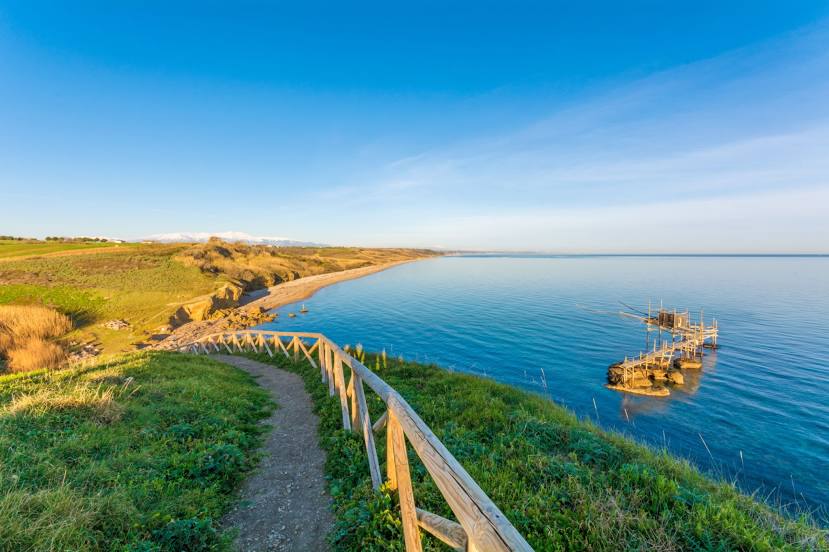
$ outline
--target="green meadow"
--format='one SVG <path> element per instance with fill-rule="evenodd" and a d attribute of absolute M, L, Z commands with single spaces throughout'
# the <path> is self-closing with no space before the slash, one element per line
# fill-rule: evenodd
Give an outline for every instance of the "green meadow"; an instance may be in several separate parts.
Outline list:
<path fill-rule="evenodd" d="M 274 407 L 267 394 L 245 373 L 206 358 L 162 353 L 133 353 L 88 367 L 57 372 L 0 376 L 0 551 L 87 551 L 108 550 L 154 552 L 227 550 L 229 536 L 222 534 L 217 522 L 232 502 L 235 487 L 257 458 L 253 452 L 262 437 L 259 422 Z"/>
<path fill-rule="evenodd" d="M 166 324 L 169 317 L 180 304 L 194 297 L 210 293 L 217 287 L 216 277 L 204 273 L 196 267 L 186 266 L 172 257 L 185 246 L 135 245 L 125 248 L 103 248 L 90 253 L 66 255 L 48 255 L 0 261 L 0 303 L 39 303 L 54 307 L 71 317 L 76 329 L 68 338 L 83 341 L 93 340 L 107 352 L 116 352 L 130 348 L 131 344 L 144 339 L 157 328 Z M 107 330 L 101 323 L 115 318 L 125 318 L 132 324 L 128 331 Z"/>
<path fill-rule="evenodd" d="M 116 248 L 129 247 L 129 245 L 109 242 L 60 242 L 58 241 L 46 242 L 31 240 L 0 240 L 0 259 L 36 255 L 42 255 L 63 252 L 82 251 L 87 250 L 118 247 Z"/>
<path fill-rule="evenodd" d="M 218 521 L 234 501 L 234 491 L 257 459 L 255 448 L 262 438 L 260 422 L 274 407 L 267 394 L 245 373 L 207 358 L 173 353 L 138 353 L 119 356 L 85 368 L 0 376 L 0 550 L 108 550 L 153 552 L 229 550 L 231 534 L 222 532 Z M 536 550 L 829 550 L 826 533 L 806 519 L 791 519 L 745 495 L 731 485 L 705 477 L 684 461 L 599 429 L 543 398 L 491 381 L 430 366 L 369 356 L 365 362 L 407 399 L 437 435 Z M 363 443 L 356 434 L 342 430 L 339 404 L 319 381 L 319 372 L 307 363 L 255 355 L 256 359 L 302 375 L 320 418 L 320 441 L 327 454 L 326 469 L 337 521 L 329 537 L 334 550 L 404 550 L 395 494 L 372 490 Z M 410 449 L 416 505 L 452 519 L 452 514 L 421 463 Z M 373 420 L 384 411 L 379 398 L 367 394 Z M 442 544 L 425 535 L 425 550 L 445 550 Z M 384 470 L 385 438 L 379 434 L 376 445 Z"/>
<path fill-rule="evenodd" d="M 486 379 L 455 373 L 436 367 L 369 356 L 366 364 L 403 395 L 457 459 L 537 551 L 592 550 L 596 551 L 685 550 L 829 550 L 828 535 L 805 518 L 793 520 L 739 492 L 733 485 L 708 478 L 687 463 L 663 451 L 649 449 L 617 434 L 607 433 L 544 398 Z M 399 516 L 393 494 L 372 491 L 363 442 L 357 434 L 342 430 L 339 403 L 319 381 L 319 372 L 306 362 L 296 363 L 281 356 L 271 359 L 259 354 L 256 359 L 302 374 L 321 420 L 321 441 L 328 454 L 327 469 L 338 521 L 331 539 L 337 551 L 403 550 Z M 410 461 L 417 507 L 454 519 L 433 481 L 410 447 Z M 371 393 L 367 393 L 373 421 L 381 415 L 385 406 Z M 378 454 L 384 471 L 385 437 L 377 436 Z M 431 538 L 424 539 L 426 550 L 445 550 L 442 544 Z"/>
<path fill-rule="evenodd" d="M 205 244 L 115 244 L 104 242 L 42 242 L 0 241 L 0 258 L 9 247 L 0 263 L 0 305 L 11 303 L 23 304 L 36 303 L 54 307 L 71 317 L 76 329 L 66 338 L 82 342 L 95 342 L 106 354 L 129 350 L 168 324 L 171 315 L 183 304 L 213 292 L 226 283 L 232 282 L 246 289 L 257 289 L 300 277 L 432 255 L 432 252 L 402 249 L 330 248 L 273 248 L 215 241 Z M 102 323 L 114 319 L 126 319 L 130 325 L 128 330 L 111 330 L 103 327 Z"/>

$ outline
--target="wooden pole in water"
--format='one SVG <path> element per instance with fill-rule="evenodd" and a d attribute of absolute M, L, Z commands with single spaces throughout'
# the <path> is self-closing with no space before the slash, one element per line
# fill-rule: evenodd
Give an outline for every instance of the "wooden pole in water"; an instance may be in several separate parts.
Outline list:
<path fill-rule="evenodd" d="M 648 318 L 646 322 L 645 328 L 646 332 L 645 341 L 645 349 L 647 350 L 649 347 L 649 336 L 651 329 L 651 302 L 649 298 L 648 303 Z"/>

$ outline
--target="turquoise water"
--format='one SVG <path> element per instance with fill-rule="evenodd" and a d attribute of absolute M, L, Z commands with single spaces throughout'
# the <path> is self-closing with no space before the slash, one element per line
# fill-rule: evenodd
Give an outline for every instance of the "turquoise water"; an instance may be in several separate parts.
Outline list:
<path fill-rule="evenodd" d="M 302 329 L 323 332 L 342 344 L 362 343 L 369 350 L 385 349 L 391 354 L 438 364 L 454 370 L 479 374 L 546 395 L 581 416 L 655 446 L 665 446 L 711 473 L 737 482 L 741 488 L 789 508 L 814 510 L 825 520 L 829 492 L 829 257 L 443 257 L 414 263 L 324 289 L 305 302 L 310 312 L 292 319 L 286 315 L 299 309 L 296 305 L 281 308 L 278 321 L 265 326 L 285 331 Z M 638 322 L 618 316 L 620 301 L 645 309 L 649 300 L 718 318 L 721 349 L 706 355 L 701 373 L 686 372 L 686 385 L 667 398 L 633 397 L 603 388 L 608 365 L 644 347 L 644 329 Z"/>

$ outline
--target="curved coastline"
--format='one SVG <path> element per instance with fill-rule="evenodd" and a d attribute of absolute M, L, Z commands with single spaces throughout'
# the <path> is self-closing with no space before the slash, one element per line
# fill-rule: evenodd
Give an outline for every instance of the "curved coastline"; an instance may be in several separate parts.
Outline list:
<path fill-rule="evenodd" d="M 265 310 L 272 310 L 288 304 L 310 298 L 319 290 L 330 285 L 371 275 L 403 264 L 418 261 L 423 259 L 407 259 L 387 263 L 304 277 L 269 287 L 262 296 L 244 303 L 239 308 L 244 311 Z M 166 338 L 158 343 L 155 348 L 165 350 L 174 350 L 183 342 L 188 342 L 198 338 L 228 329 L 228 316 L 214 320 L 205 320 L 189 322 L 177 328 Z"/>

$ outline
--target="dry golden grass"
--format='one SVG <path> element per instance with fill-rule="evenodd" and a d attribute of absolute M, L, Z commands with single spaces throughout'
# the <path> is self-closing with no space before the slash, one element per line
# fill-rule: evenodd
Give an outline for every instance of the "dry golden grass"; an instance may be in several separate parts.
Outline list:
<path fill-rule="evenodd" d="M 0 355 L 1 355 L 12 347 L 14 343 L 14 338 L 10 330 L 7 325 L 0 321 Z"/>
<path fill-rule="evenodd" d="M 22 305 L 2 305 L 0 309 L 0 355 L 6 357 L 8 370 L 15 372 L 57 368 L 66 361 L 66 353 L 61 346 L 48 340 L 63 335 L 73 328 L 70 319 L 65 315 L 47 307 Z"/>
<path fill-rule="evenodd" d="M 193 266 L 208 274 L 222 275 L 241 284 L 247 289 L 259 289 L 302 277 L 392 262 L 426 257 L 434 255 L 432 251 L 408 249 L 373 249 L 330 247 L 273 247 L 262 245 L 249 245 L 241 243 L 230 243 L 213 238 L 207 243 L 195 244 L 178 254 L 175 259 L 187 266 Z"/>
<path fill-rule="evenodd" d="M 6 352 L 8 368 L 10 372 L 23 372 L 42 369 L 52 369 L 57 368 L 64 364 L 67 358 L 65 350 L 56 343 L 37 338 L 28 338 L 23 341 L 15 341 L 14 347 Z"/>
<path fill-rule="evenodd" d="M 84 383 L 78 383 L 72 388 L 42 388 L 34 393 L 16 396 L 6 408 L 7 412 L 13 415 L 21 415 L 40 416 L 45 414 L 73 410 L 85 410 L 89 412 L 90 418 L 98 422 L 107 424 L 112 423 L 120 419 L 122 412 L 122 407 L 114 400 L 125 391 L 128 386 L 115 387 L 91 386 Z"/>
<path fill-rule="evenodd" d="M 65 315 L 47 307 L 34 305 L 1 305 L 0 310 L 0 332 L 9 335 L 15 340 L 20 340 L 28 338 L 37 338 L 44 339 L 58 337 L 70 331 L 72 327 L 70 319 Z"/>

